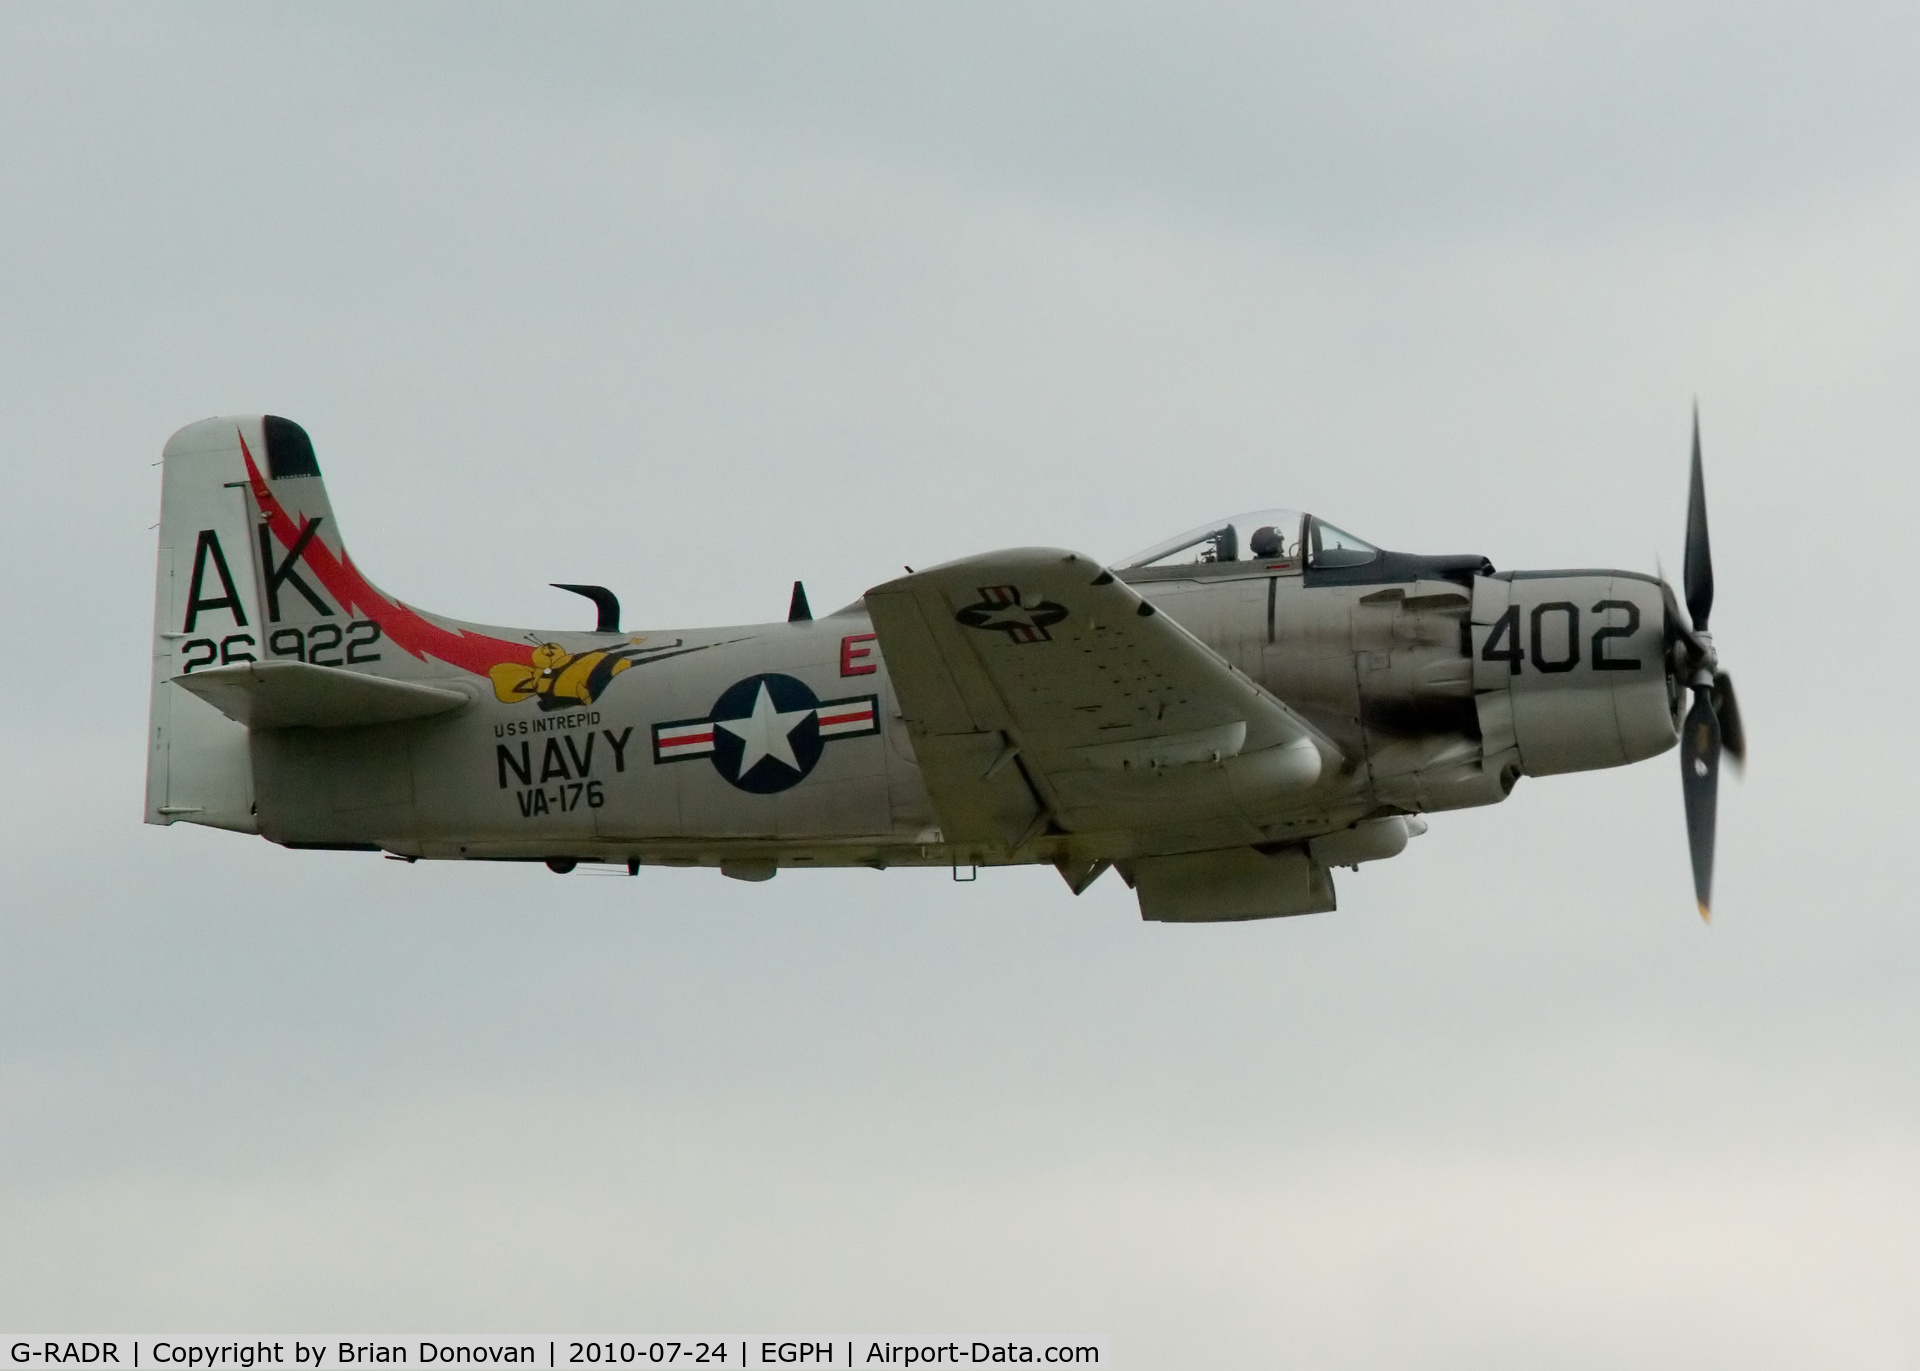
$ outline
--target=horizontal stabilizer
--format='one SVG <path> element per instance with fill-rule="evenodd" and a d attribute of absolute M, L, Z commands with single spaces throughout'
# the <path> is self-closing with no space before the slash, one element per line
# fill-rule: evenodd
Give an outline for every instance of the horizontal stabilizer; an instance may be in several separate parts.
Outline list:
<path fill-rule="evenodd" d="M 174 677 L 173 683 L 203 699 L 229 717 L 252 728 L 313 727 L 350 727 L 423 718 L 454 711 L 467 704 L 471 697 L 462 691 L 366 675 L 342 669 L 289 661 L 275 661 L 218 667 Z"/>

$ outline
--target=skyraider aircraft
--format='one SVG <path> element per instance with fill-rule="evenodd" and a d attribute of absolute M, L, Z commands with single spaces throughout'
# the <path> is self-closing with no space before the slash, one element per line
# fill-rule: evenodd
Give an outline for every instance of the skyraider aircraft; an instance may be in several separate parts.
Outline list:
<path fill-rule="evenodd" d="M 991 552 L 889 580 L 833 615 L 813 620 L 798 583 L 785 623 L 626 632 L 610 591 L 570 584 L 599 610 L 593 631 L 527 631 L 460 622 L 407 606 L 372 585 L 346 551 L 307 432 L 276 416 L 234 416 L 190 424 L 166 443 L 158 562 L 146 818 L 254 833 L 291 848 L 381 851 L 405 859 L 541 861 L 560 874 L 586 863 L 715 867 L 736 880 L 767 880 L 783 867 L 1053 864 L 1076 895 L 1111 867 L 1134 889 L 1144 919 L 1196 923 L 1334 910 L 1333 868 L 1393 857 L 1426 828 L 1424 814 L 1504 801 L 1519 778 L 1631 764 L 1679 741 L 1698 908 L 1708 913 L 1719 754 L 1745 755 L 1737 705 L 1706 629 L 1713 591 L 1696 417 L 1684 576 L 1686 614 L 1663 579 L 1622 570 L 1498 571 L 1484 558 L 1386 552 L 1312 515 L 1273 509 L 1209 523 L 1111 564 L 1050 547 Z"/>

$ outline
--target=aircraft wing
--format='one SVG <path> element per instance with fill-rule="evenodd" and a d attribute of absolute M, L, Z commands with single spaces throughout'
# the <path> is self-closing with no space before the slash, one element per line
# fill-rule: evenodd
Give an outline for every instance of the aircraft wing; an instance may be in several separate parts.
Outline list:
<path fill-rule="evenodd" d="M 1337 748 L 1297 714 L 1087 556 L 1058 549 L 1016 549 L 967 558 L 882 584 L 864 598 L 947 841 L 1015 848 L 1046 831 L 1081 832 L 1235 818 L 1234 842 L 1257 841 L 1244 825 L 1296 800 L 1342 759 Z"/>

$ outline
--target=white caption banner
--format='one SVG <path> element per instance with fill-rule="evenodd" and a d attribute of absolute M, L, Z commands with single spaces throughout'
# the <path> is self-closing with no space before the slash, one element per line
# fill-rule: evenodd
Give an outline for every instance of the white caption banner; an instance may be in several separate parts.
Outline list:
<path fill-rule="evenodd" d="M 1105 1340 L 1084 1338 L 872 1337 L 809 1338 L 722 1336 L 672 1338 L 648 1335 L 602 1337 L 304 1337 L 255 1338 L 171 1336 L 6 1336 L 6 1367 L 32 1371 L 252 1371 L 256 1368 L 293 1368 L 297 1371 L 339 1371 L 399 1367 L 443 1370 L 527 1366 L 552 1371 L 634 1371 L 663 1366 L 729 1371 L 751 1368 L 899 1368 L 1015 1366 L 1105 1368 L 1115 1366 Z"/>

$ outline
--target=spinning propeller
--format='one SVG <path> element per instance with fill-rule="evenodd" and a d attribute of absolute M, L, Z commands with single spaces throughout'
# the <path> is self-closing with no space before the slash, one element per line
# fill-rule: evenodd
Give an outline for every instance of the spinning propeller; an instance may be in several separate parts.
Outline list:
<path fill-rule="evenodd" d="M 1683 619 L 1673 588 L 1662 579 L 1669 658 L 1673 672 L 1692 692 L 1692 703 L 1682 726 L 1679 748 L 1692 869 L 1698 907 L 1703 919 L 1709 918 L 1714 855 L 1719 765 L 1723 749 L 1741 767 L 1747 748 L 1731 677 L 1721 670 L 1708 626 L 1715 591 L 1705 501 L 1697 407 L 1694 415 L 1691 471 L 1683 575 L 1687 614 Z"/>

